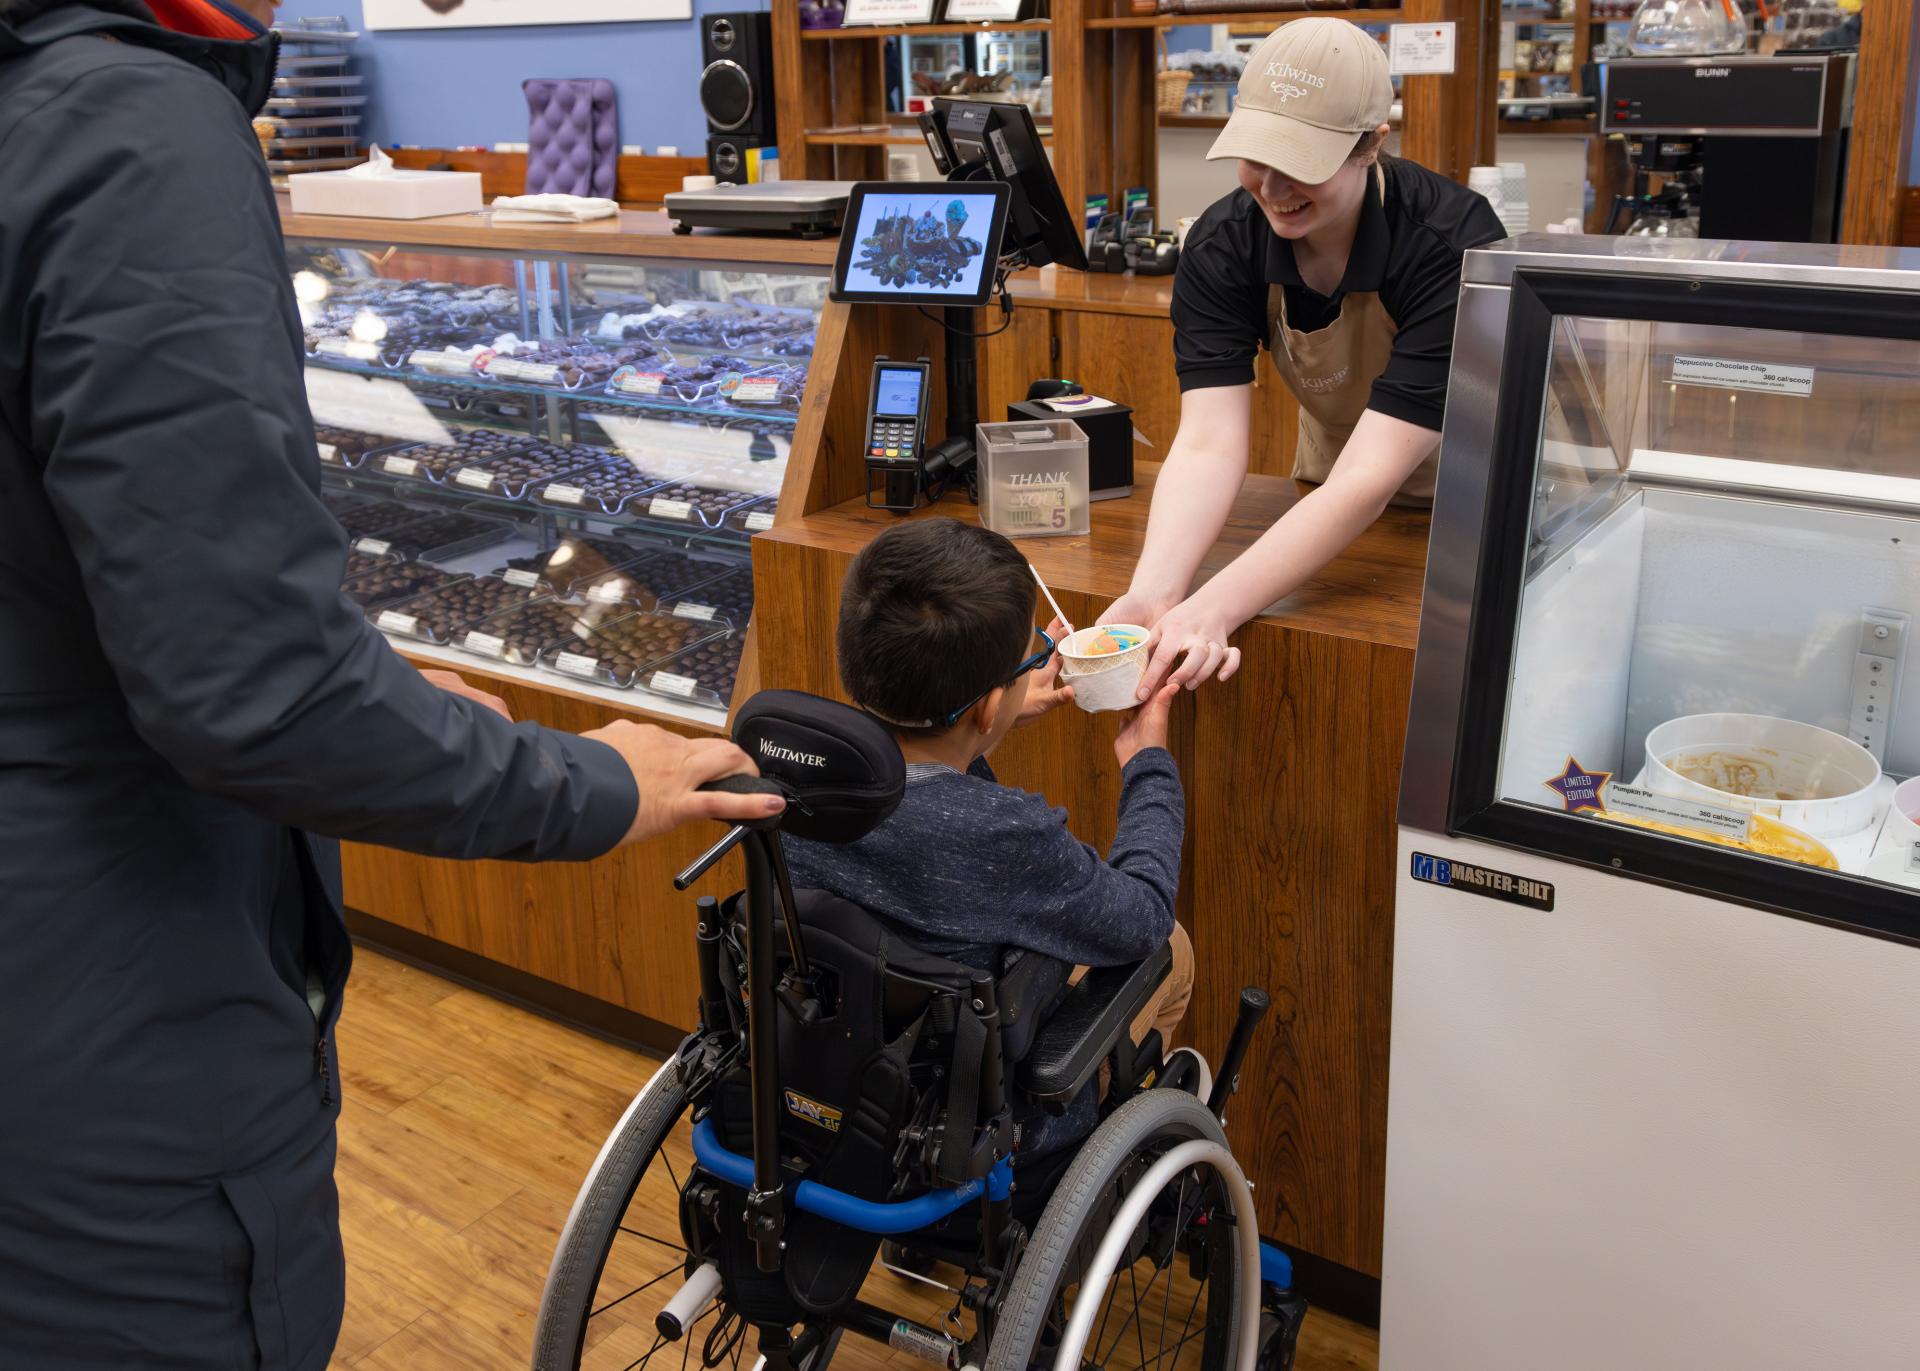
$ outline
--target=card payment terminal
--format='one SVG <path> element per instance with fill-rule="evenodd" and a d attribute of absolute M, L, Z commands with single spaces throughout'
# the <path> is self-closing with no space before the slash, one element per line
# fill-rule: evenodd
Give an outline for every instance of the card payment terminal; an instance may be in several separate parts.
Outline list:
<path fill-rule="evenodd" d="M 912 362 L 897 361 L 876 357 L 872 376 L 865 457 L 868 470 L 867 505 L 894 510 L 914 509 L 920 490 L 929 396 L 930 363 L 925 359 Z M 882 489 L 882 499 L 875 500 L 876 485 Z"/>

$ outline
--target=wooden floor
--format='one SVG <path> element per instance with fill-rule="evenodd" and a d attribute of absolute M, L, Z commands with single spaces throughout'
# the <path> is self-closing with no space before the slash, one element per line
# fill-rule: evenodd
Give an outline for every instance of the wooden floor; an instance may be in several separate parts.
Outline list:
<path fill-rule="evenodd" d="M 338 1036 L 345 1095 L 337 1168 L 348 1269 L 346 1316 L 333 1365 L 367 1371 L 516 1371 L 525 1367 L 546 1264 L 579 1182 L 614 1122 L 656 1063 L 364 949 L 358 955 Z M 1378 1347 L 1373 1332 L 1322 1313 L 1312 1314 L 1303 1337 L 1298 1371 L 1374 1371 Z M 849 1337 L 833 1364 L 848 1371 L 926 1365 Z"/>

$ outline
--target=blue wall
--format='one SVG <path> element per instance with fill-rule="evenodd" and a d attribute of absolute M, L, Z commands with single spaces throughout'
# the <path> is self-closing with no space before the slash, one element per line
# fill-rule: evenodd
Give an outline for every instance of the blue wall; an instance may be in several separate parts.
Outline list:
<path fill-rule="evenodd" d="M 684 156 L 705 156 L 706 124 L 697 104 L 697 80 L 702 66 L 697 22 L 680 21 L 364 33 L 355 46 L 355 60 L 370 98 L 361 132 L 377 142 L 443 147 L 526 141 L 528 120 L 520 83 L 528 77 L 607 77 L 617 88 L 621 143 L 641 145 L 650 153 L 660 146 L 676 146 Z M 282 19 L 343 14 L 356 29 L 361 25 L 361 0 L 287 0 L 279 12 Z M 694 14 L 768 9 L 768 0 L 694 0 Z"/>

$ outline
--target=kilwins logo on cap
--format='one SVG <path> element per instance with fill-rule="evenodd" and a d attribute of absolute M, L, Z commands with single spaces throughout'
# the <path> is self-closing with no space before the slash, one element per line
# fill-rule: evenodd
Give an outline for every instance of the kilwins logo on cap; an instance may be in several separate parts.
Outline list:
<path fill-rule="evenodd" d="M 1284 62 L 1277 61 L 1268 63 L 1264 74 L 1270 78 L 1279 78 L 1270 81 L 1270 87 L 1283 103 L 1306 96 L 1311 92 L 1304 87 L 1323 89 L 1327 83 L 1324 77 Z"/>

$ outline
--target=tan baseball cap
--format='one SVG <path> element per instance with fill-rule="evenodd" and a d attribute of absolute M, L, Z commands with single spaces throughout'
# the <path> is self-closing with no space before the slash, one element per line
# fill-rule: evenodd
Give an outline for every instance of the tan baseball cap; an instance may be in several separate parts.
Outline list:
<path fill-rule="evenodd" d="M 1249 57 L 1239 85 L 1235 109 L 1207 155 L 1209 160 L 1244 159 L 1270 166 L 1303 183 L 1318 184 L 1331 178 L 1351 153 L 1359 135 L 1388 121 L 1393 98 L 1388 61 L 1380 44 L 1355 24 L 1329 16 L 1288 21 L 1269 35 Z"/>

